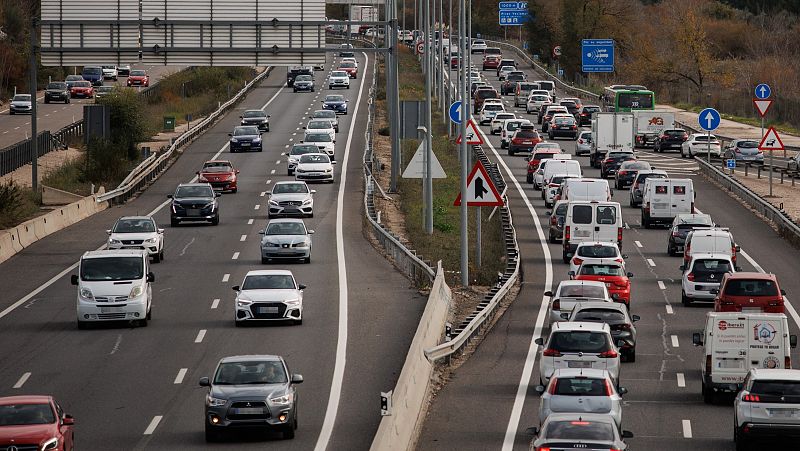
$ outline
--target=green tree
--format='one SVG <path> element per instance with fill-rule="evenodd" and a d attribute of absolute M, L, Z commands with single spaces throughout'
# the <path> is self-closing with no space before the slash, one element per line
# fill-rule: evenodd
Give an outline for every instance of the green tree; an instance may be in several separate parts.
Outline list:
<path fill-rule="evenodd" d="M 147 123 L 144 117 L 142 100 L 133 89 L 119 89 L 112 95 L 101 97 L 99 103 L 110 107 L 111 141 L 122 150 L 129 160 L 135 160 L 138 156 L 137 144 L 147 138 Z"/>

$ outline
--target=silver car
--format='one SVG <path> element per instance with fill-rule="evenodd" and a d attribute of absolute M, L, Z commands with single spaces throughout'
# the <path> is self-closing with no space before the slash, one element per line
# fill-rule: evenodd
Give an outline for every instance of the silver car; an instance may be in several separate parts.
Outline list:
<path fill-rule="evenodd" d="M 311 259 L 312 245 L 311 236 L 315 231 L 307 229 L 302 219 L 294 219 L 286 218 L 270 220 L 264 229 L 259 231 L 259 234 L 263 235 L 260 245 L 261 253 L 261 263 L 267 263 L 273 259 L 299 259 L 306 263 L 310 263 Z"/>
<path fill-rule="evenodd" d="M 9 109 L 9 115 L 20 114 L 32 114 L 32 98 L 30 94 L 17 94 L 11 99 L 11 103 Z"/>
<path fill-rule="evenodd" d="M 591 131 L 583 131 L 579 133 L 578 138 L 576 142 L 576 148 L 575 155 L 589 155 L 591 152 L 592 135 Z"/>
<path fill-rule="evenodd" d="M 310 190 L 305 182 L 301 181 L 285 181 L 276 183 L 271 191 L 268 206 L 268 217 L 270 219 L 281 216 L 301 216 L 313 217 L 313 195 L 316 191 Z"/>
<path fill-rule="evenodd" d="M 287 175 L 290 176 L 294 175 L 295 170 L 298 163 L 301 155 L 312 153 L 318 153 L 319 151 L 317 145 L 312 144 L 295 143 L 287 154 Z"/>
<path fill-rule="evenodd" d="M 628 449 L 624 439 L 633 437 L 633 433 L 626 431 L 620 431 L 614 422 L 614 418 L 604 414 L 581 414 L 555 413 L 550 415 L 540 428 L 532 427 L 527 429 L 527 433 L 536 437 L 531 444 L 531 450 L 565 449 L 564 444 L 570 444 L 567 449 L 612 450 L 624 451 Z"/>
<path fill-rule="evenodd" d="M 327 119 L 332 120 L 335 132 L 339 133 L 339 123 L 338 118 L 335 112 L 331 110 L 326 110 L 315 110 L 310 117 L 312 119 Z"/>
<path fill-rule="evenodd" d="M 535 343 L 543 346 L 540 358 L 540 385 L 543 385 L 550 380 L 555 370 L 565 368 L 587 369 L 588 368 L 607 370 L 613 379 L 619 380 L 620 356 L 610 331 L 610 326 L 604 323 L 582 322 L 557 322 L 552 324 L 550 335 L 546 342 L 541 338 L 537 338 Z"/>
<path fill-rule="evenodd" d="M 734 159 L 737 161 L 747 161 L 760 163 L 764 163 L 764 154 L 758 147 L 759 143 L 757 141 L 748 139 L 737 139 L 731 141 L 724 149 L 722 153 L 722 159 Z"/>
<path fill-rule="evenodd" d="M 291 271 L 285 270 L 254 270 L 247 273 L 241 285 L 231 287 L 237 293 L 235 301 L 235 321 L 236 327 L 242 325 L 244 321 L 290 321 L 296 324 L 302 324 L 303 292 L 306 286 L 297 283 Z"/>
<path fill-rule="evenodd" d="M 766 438 L 780 438 L 796 440 L 800 435 L 800 370 L 792 369 L 772 369 L 752 368 L 745 378 L 743 387 L 734 400 L 734 439 L 737 449 L 762 449 L 762 440 Z M 788 445 L 785 449 L 794 448 Z"/>
<path fill-rule="evenodd" d="M 540 385 L 535 388 L 540 395 L 539 420 L 542 425 L 551 413 L 593 413 L 611 415 L 619 428 L 622 423 L 622 395 L 628 392 L 624 387 L 616 388 L 617 383 L 606 370 L 588 369 L 558 369 L 553 374 L 547 386 Z"/>

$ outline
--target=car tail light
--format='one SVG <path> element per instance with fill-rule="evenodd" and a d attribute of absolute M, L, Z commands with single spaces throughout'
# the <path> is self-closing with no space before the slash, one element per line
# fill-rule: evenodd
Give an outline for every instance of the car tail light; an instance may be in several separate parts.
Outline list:
<path fill-rule="evenodd" d="M 710 375 L 712 370 L 712 359 L 711 355 L 706 355 L 705 367 L 705 371 L 707 375 Z"/>
<path fill-rule="evenodd" d="M 695 279 L 695 277 L 693 273 L 689 273 L 688 275 L 687 273 L 687 280 L 691 282 L 693 282 Z"/>
<path fill-rule="evenodd" d="M 647 202 L 644 209 L 645 212 L 649 213 L 650 209 L 650 202 Z"/>
<path fill-rule="evenodd" d="M 571 129 L 572 128 L 573 129 L 577 129 L 577 125 L 572 125 Z"/>
<path fill-rule="evenodd" d="M 551 448 L 549 447 L 539 447 L 534 451 L 551 451 Z"/>
<path fill-rule="evenodd" d="M 560 300 L 557 299 L 553 301 L 552 305 L 552 309 L 555 310 L 560 310 Z"/>
<path fill-rule="evenodd" d="M 612 396 L 613 392 L 613 390 L 610 383 L 609 383 L 608 379 L 605 379 L 604 382 L 606 396 Z"/>
<path fill-rule="evenodd" d="M 618 171 L 618 175 L 627 175 L 628 173 L 628 171 L 626 170 L 620 170 L 622 171 Z"/>
<path fill-rule="evenodd" d="M 784 369 L 791 369 L 791 357 L 786 355 L 784 365 Z"/>
<path fill-rule="evenodd" d="M 557 378 L 551 378 L 549 386 L 548 393 L 553 395 L 557 393 L 556 392 L 558 380 Z"/>
<path fill-rule="evenodd" d="M 628 287 L 630 283 L 628 280 L 622 280 L 624 281 L 620 281 L 614 282 L 617 287 L 619 288 L 623 288 L 623 289 Z"/>
<path fill-rule="evenodd" d="M 573 258 L 572 262 L 576 265 L 580 266 L 582 264 L 583 260 L 577 257 Z"/>
<path fill-rule="evenodd" d="M 562 354 L 557 350 L 550 348 L 548 348 L 543 351 L 543 356 L 552 357 L 561 357 Z"/>
<path fill-rule="evenodd" d="M 612 350 L 605 351 L 599 354 L 598 355 L 599 358 L 617 358 L 618 354 L 615 350 L 611 349 Z"/>
<path fill-rule="evenodd" d="M 669 139 L 669 136 L 665 134 L 666 135 L 662 135 L 661 138 L 663 140 Z"/>
<path fill-rule="evenodd" d="M 625 261 L 621 258 L 618 258 L 614 260 L 619 263 L 623 263 Z"/>
<path fill-rule="evenodd" d="M 570 239 L 570 226 L 565 226 L 564 233 L 565 246 L 567 243 Z"/>
<path fill-rule="evenodd" d="M 742 397 L 742 401 L 747 402 L 760 402 L 760 396 L 751 394 L 747 394 Z"/>
<path fill-rule="evenodd" d="M 579 139 L 578 142 L 579 144 L 583 144 L 584 142 L 584 140 L 583 139 Z"/>
<path fill-rule="evenodd" d="M 559 184 L 554 183 L 550 183 L 547 185 L 551 188 L 554 188 L 559 186 Z"/>
<path fill-rule="evenodd" d="M 617 239 L 619 243 L 621 243 L 623 239 L 623 229 L 622 227 L 618 227 Z"/>
<path fill-rule="evenodd" d="M 552 217 L 551 215 L 550 221 L 551 225 L 557 225 L 557 218 L 554 214 Z"/>
<path fill-rule="evenodd" d="M 612 327 L 616 330 L 631 330 L 631 325 L 629 324 L 619 324 Z"/>
<path fill-rule="evenodd" d="M 681 234 L 677 231 L 673 231 L 671 235 L 674 237 L 679 237 L 680 235 Z"/>
<path fill-rule="evenodd" d="M 735 147 L 734 150 L 735 153 L 740 154 L 741 152 L 741 150 L 737 147 Z"/>

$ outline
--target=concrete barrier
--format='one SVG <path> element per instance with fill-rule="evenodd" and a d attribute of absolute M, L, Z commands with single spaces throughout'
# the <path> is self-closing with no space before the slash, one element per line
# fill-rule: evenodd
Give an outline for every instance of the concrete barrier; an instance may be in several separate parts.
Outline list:
<path fill-rule="evenodd" d="M 424 349 L 437 345 L 444 336 L 444 330 L 452 295 L 445 281 L 441 263 L 439 262 L 435 279 L 424 311 L 408 352 L 406 359 L 391 397 L 392 401 L 392 414 L 383 417 L 370 449 L 374 451 L 409 451 L 414 449 L 431 397 L 431 378 L 435 368 L 424 355 Z"/>
<path fill-rule="evenodd" d="M 52 211 L 46 214 L 25 222 L 11 229 L 0 231 L 0 264 L 11 257 L 37 241 L 55 232 L 63 229 L 107 208 L 109 202 L 97 202 L 95 194 Z M 105 191 L 101 189 L 97 196 Z"/>

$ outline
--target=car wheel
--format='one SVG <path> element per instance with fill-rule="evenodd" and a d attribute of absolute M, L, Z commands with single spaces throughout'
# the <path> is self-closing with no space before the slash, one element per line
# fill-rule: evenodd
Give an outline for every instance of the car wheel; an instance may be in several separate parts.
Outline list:
<path fill-rule="evenodd" d="M 261 259 L 261 263 L 264 264 L 268 264 L 269 260 L 269 259 L 262 256 Z"/>
<path fill-rule="evenodd" d="M 146 314 L 146 318 L 145 321 L 151 320 L 152 318 L 152 304 L 150 308 L 147 312 Z M 146 322 L 144 325 L 146 326 Z"/>
<path fill-rule="evenodd" d="M 80 330 L 85 330 L 89 328 L 89 326 L 88 322 L 78 320 L 77 323 L 77 328 Z"/>
<path fill-rule="evenodd" d="M 667 249 L 667 253 L 669 256 L 673 256 L 675 255 L 675 251 L 674 251 L 673 247 L 672 247 L 668 245 Z"/>
<path fill-rule="evenodd" d="M 70 104 L 70 100 L 68 97 L 67 100 L 65 102 L 66 104 Z"/>
<path fill-rule="evenodd" d="M 703 381 L 701 389 L 703 400 L 705 404 L 713 404 L 714 400 L 714 393 L 712 389 L 706 387 L 705 383 Z"/>
<path fill-rule="evenodd" d="M 552 233 L 549 233 L 548 236 L 548 241 L 551 243 L 556 243 L 556 241 L 553 236 Z"/>
<path fill-rule="evenodd" d="M 45 104 L 49 104 L 50 102 L 51 101 L 47 98 L 45 98 L 44 101 Z"/>
<path fill-rule="evenodd" d="M 642 215 L 641 221 L 644 228 L 649 229 L 650 227 L 650 221 L 645 218 L 644 213 Z"/>
<path fill-rule="evenodd" d="M 533 184 L 533 176 L 530 174 L 529 173 L 526 177 L 526 182 L 529 184 Z"/>
<path fill-rule="evenodd" d="M 283 439 L 289 440 L 295 438 L 295 429 L 293 424 L 288 426 L 283 430 L 282 436 L 283 434 Z"/>
<path fill-rule="evenodd" d="M 237 193 L 238 192 L 238 188 L 234 188 L 230 191 L 233 193 Z"/>
<path fill-rule="evenodd" d="M 148 319 L 146 318 L 144 319 L 142 319 L 138 320 L 138 324 L 136 325 L 139 327 L 147 327 L 148 325 Z"/>
<path fill-rule="evenodd" d="M 506 143 L 502 141 L 501 142 L 501 149 L 504 149 L 508 147 Z"/>
<path fill-rule="evenodd" d="M 303 259 L 303 263 L 308 264 L 312 263 L 311 262 L 311 257 L 310 256 Z"/>
<path fill-rule="evenodd" d="M 165 251 L 162 249 L 159 254 L 159 257 L 162 262 L 164 259 L 164 257 Z"/>
<path fill-rule="evenodd" d="M 211 224 L 215 226 L 219 225 L 220 220 L 219 215 L 217 215 L 212 219 Z"/>
<path fill-rule="evenodd" d="M 563 263 L 568 264 L 570 260 L 570 258 L 566 253 L 562 252 L 562 259 Z"/>
<path fill-rule="evenodd" d="M 152 260 L 153 258 L 153 263 L 160 263 L 161 259 L 161 255 L 158 253 L 154 255 L 153 254 Z"/>
<path fill-rule="evenodd" d="M 508 150 L 508 155 L 510 156 L 514 156 L 516 152 L 514 151 L 509 147 Z"/>

